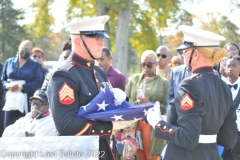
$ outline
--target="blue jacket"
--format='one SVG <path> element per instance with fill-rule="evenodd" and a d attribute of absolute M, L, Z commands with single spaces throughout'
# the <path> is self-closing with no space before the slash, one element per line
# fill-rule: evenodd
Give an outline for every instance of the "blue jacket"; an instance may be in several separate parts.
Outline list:
<path fill-rule="evenodd" d="M 190 72 L 189 74 L 185 66 L 185 65 L 180 65 L 182 66 L 179 66 L 172 68 L 171 75 L 169 90 L 167 100 L 167 102 L 166 109 L 169 104 L 171 100 L 172 101 L 174 98 L 177 92 L 178 85 L 179 85 L 182 80 L 186 77 L 190 76 L 191 74 Z"/>
<path fill-rule="evenodd" d="M 34 61 L 30 59 L 28 59 L 26 63 L 20 68 L 19 67 L 18 61 L 18 57 L 13 57 L 8 59 L 7 59 L 3 67 L 1 81 L 2 79 L 3 86 L 5 90 L 7 90 L 6 88 L 7 80 L 9 79 L 20 80 L 24 80 L 27 82 L 23 85 L 23 89 L 22 91 L 23 93 L 27 93 L 28 101 L 29 99 L 37 89 L 41 87 L 41 83 L 43 78 L 42 71 L 41 67 L 39 63 Z"/>

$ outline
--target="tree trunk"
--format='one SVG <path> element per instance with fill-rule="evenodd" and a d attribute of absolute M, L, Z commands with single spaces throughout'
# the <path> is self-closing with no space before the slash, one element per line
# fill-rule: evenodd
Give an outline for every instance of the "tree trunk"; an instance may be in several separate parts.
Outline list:
<path fill-rule="evenodd" d="M 102 5 L 100 1 L 101 0 L 96 0 L 98 9 L 98 13 L 99 17 L 101 15 L 107 15 L 108 13 L 108 11 L 109 9 Z M 105 45 L 105 46 L 111 50 L 111 46 L 110 41 L 109 39 L 104 39 Z M 105 25 L 105 31 L 106 29 L 107 33 L 111 33 L 110 32 L 109 28 L 110 30 L 109 25 L 107 22 Z"/>
<path fill-rule="evenodd" d="M 116 35 L 115 46 L 115 50 L 113 62 L 113 66 L 119 70 L 127 77 L 128 77 L 127 73 L 128 71 L 127 67 L 128 68 L 127 64 L 128 60 L 128 52 L 129 30 L 132 4 L 133 4 L 133 0 L 129 0 L 128 2 L 127 0 L 127 4 L 125 8 L 120 8 L 119 10 L 118 17 L 118 21 Z"/>

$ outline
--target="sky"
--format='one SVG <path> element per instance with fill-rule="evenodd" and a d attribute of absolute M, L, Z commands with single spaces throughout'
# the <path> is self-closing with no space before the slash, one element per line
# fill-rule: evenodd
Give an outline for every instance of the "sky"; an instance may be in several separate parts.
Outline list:
<path fill-rule="evenodd" d="M 229 0 L 202 0 L 200 4 L 199 0 L 197 2 L 195 1 L 192 5 L 188 2 L 183 2 L 182 4 L 182 8 L 193 14 L 196 14 L 198 17 L 205 18 L 206 13 L 211 12 L 215 13 L 219 12 L 224 15 L 227 15 L 228 18 L 240 28 L 240 22 L 239 18 L 240 16 L 240 9 L 234 11 L 230 13 L 230 11 L 227 6 L 229 6 Z M 61 30 L 65 25 L 67 23 L 66 18 L 66 13 L 68 0 L 55 0 L 51 7 L 51 12 L 55 19 L 55 24 L 52 28 L 54 32 L 57 32 Z M 20 23 L 25 24 L 30 23 L 34 21 L 33 15 L 31 13 L 31 9 L 28 8 L 30 5 L 34 0 L 11 0 L 14 4 L 14 8 L 18 9 L 21 8 L 25 9 L 28 12 L 25 16 L 25 20 Z M 201 24 L 199 20 L 195 19 L 194 22 L 194 26 L 198 26 Z"/>

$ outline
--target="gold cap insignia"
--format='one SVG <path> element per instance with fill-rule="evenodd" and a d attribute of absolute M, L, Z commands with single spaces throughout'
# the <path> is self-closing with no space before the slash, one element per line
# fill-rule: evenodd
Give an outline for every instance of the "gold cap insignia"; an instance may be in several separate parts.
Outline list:
<path fill-rule="evenodd" d="M 87 66 L 90 67 L 91 65 L 90 61 L 89 63 L 88 61 Z"/>
<path fill-rule="evenodd" d="M 107 18 L 105 16 L 101 23 L 105 23 L 107 20 Z"/>

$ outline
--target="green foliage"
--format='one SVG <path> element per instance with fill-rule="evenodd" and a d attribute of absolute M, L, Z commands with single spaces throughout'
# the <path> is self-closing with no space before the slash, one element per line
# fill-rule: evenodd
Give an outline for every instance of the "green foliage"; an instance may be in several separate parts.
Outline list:
<path fill-rule="evenodd" d="M 55 0 L 36 0 L 36 1 L 32 3 L 31 7 L 32 7 L 34 12 L 36 12 L 35 17 L 35 21 L 31 24 L 27 26 L 33 33 L 34 31 L 34 33 L 36 37 L 40 37 L 44 35 L 48 35 L 50 32 L 50 28 L 54 23 L 54 17 L 50 14 L 50 10 L 49 7 L 53 2 Z"/>
<path fill-rule="evenodd" d="M 18 10 L 13 8 L 13 3 L 10 1 L 12 0 L 0 0 L 0 46 L 1 58 L 1 62 L 4 62 L 7 58 L 15 56 L 18 50 L 18 47 L 21 41 L 25 39 L 27 35 L 26 36 L 26 31 L 24 26 L 20 26 L 18 23 L 18 21 L 23 19 L 23 15 L 24 13 L 22 9 Z"/>
<path fill-rule="evenodd" d="M 83 18 L 85 16 L 90 16 L 97 15 L 97 7 L 96 0 L 69 0 L 67 14 L 68 12 L 67 16 L 67 20 L 70 20 L 74 18 Z"/>
<path fill-rule="evenodd" d="M 216 33 L 222 35 L 226 37 L 226 41 L 222 42 L 221 41 L 221 46 L 224 46 L 225 43 L 232 42 L 237 43 L 239 46 L 240 42 L 240 36 L 238 33 L 240 30 L 240 28 L 238 27 L 227 18 L 227 16 L 222 16 L 219 12 L 218 16 L 217 16 L 212 13 L 208 13 L 208 22 L 202 21 L 202 28 Z M 220 18 L 217 18 L 218 17 Z"/>

